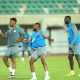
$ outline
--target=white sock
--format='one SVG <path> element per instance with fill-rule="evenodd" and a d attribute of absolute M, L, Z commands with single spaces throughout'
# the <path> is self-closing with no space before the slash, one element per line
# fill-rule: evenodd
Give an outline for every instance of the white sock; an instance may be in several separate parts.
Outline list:
<path fill-rule="evenodd" d="M 32 72 L 33 79 L 34 78 L 36 78 L 36 76 L 35 72 Z"/>
<path fill-rule="evenodd" d="M 72 74 L 74 71 L 75 70 L 71 70 Z"/>
<path fill-rule="evenodd" d="M 21 60 L 24 61 L 24 57 L 22 57 Z"/>
<path fill-rule="evenodd" d="M 12 67 L 11 66 L 8 68 L 11 73 L 12 71 Z"/>
<path fill-rule="evenodd" d="M 12 69 L 12 75 L 15 75 L 15 69 Z"/>
<path fill-rule="evenodd" d="M 46 73 L 46 77 L 49 77 L 49 74 L 47 70 Z"/>

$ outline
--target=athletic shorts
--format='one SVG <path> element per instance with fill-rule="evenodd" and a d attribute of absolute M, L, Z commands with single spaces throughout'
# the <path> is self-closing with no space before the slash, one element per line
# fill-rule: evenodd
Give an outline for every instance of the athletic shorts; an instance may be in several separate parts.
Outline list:
<path fill-rule="evenodd" d="M 22 46 L 22 51 L 26 51 L 27 50 L 27 46 Z"/>
<path fill-rule="evenodd" d="M 10 46 L 12 47 L 8 47 L 6 51 L 4 56 L 10 57 L 11 56 L 15 56 L 16 57 L 21 50 L 22 52 L 22 47 L 20 46 Z"/>
<path fill-rule="evenodd" d="M 46 54 L 47 52 L 46 51 L 46 47 L 40 47 L 38 48 L 32 49 L 32 53 L 31 57 L 35 59 L 36 60 L 41 56 Z"/>
<path fill-rule="evenodd" d="M 30 49 L 30 47 L 28 46 L 22 46 L 22 51 L 29 51 Z"/>
<path fill-rule="evenodd" d="M 80 55 L 80 43 L 75 45 L 72 47 L 72 50 L 69 49 L 69 54 Z"/>

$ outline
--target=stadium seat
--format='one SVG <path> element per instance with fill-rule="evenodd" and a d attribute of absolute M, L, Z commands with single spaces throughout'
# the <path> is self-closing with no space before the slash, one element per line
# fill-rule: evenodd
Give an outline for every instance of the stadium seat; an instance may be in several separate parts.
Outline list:
<path fill-rule="evenodd" d="M 26 5 L 26 9 L 24 13 L 25 15 L 28 14 L 46 14 L 46 12 L 42 9 L 47 8 L 49 12 L 48 14 L 69 14 L 67 13 L 71 14 L 75 14 L 74 10 L 72 9 L 75 8 L 79 8 L 80 7 L 80 3 L 79 5 L 76 0 L 0 0 L 0 14 L 2 15 L 3 14 L 10 15 L 11 13 L 11 15 L 15 14 L 19 14 L 20 10 L 22 4 Z M 80 14 L 80 11 L 79 12 Z"/>

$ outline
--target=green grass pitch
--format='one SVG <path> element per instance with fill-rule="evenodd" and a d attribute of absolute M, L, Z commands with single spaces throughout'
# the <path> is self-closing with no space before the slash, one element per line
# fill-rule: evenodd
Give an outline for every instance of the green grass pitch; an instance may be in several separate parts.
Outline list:
<path fill-rule="evenodd" d="M 75 66 L 74 64 L 75 68 L 76 76 L 70 77 L 66 77 L 66 75 L 69 71 L 69 65 L 67 57 L 48 57 L 47 56 L 46 61 L 48 65 L 49 72 L 51 79 L 49 80 L 80 80 L 80 77 L 78 77 L 79 70 L 76 60 L 75 61 Z M 18 58 L 16 59 L 17 63 L 17 66 L 15 79 L 9 79 L 12 80 L 30 80 L 31 76 L 31 74 L 29 66 L 29 61 L 28 57 L 24 59 L 26 60 L 23 62 Z M 2 58 L 0 58 L 0 80 L 10 80 L 8 79 L 9 75 L 9 71 L 5 66 L 2 60 Z M 37 74 L 38 80 L 44 80 L 45 74 L 43 67 L 39 59 L 35 64 L 36 74 Z"/>

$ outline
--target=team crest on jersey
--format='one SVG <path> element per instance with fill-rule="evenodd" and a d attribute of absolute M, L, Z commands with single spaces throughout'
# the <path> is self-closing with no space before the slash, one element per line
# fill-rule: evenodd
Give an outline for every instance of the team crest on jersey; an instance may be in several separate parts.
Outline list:
<path fill-rule="evenodd" d="M 16 30 L 13 31 L 16 32 Z"/>

